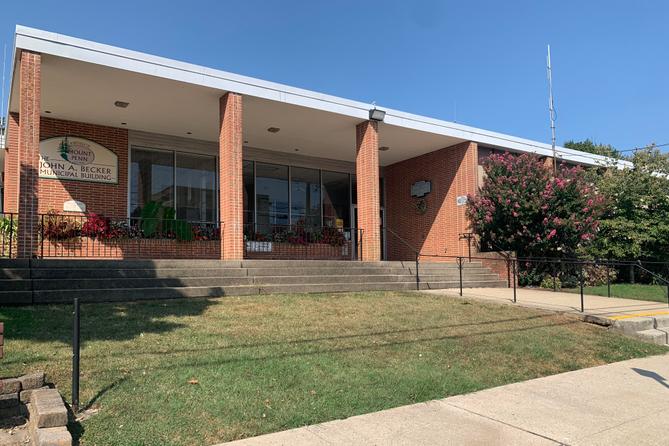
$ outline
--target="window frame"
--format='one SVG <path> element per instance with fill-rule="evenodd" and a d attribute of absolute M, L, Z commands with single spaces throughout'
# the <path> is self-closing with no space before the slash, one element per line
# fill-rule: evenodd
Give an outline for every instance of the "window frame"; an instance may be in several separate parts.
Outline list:
<path fill-rule="evenodd" d="M 166 148 L 158 148 L 142 145 L 129 144 L 127 176 L 127 207 L 126 212 L 127 218 L 130 218 L 132 209 L 131 195 L 133 154 L 134 150 L 139 150 L 168 153 L 172 153 L 173 166 L 172 164 L 173 174 L 173 198 L 175 213 L 177 206 L 177 184 L 176 180 L 177 162 L 177 153 L 181 154 L 206 157 L 212 158 L 217 166 L 219 165 L 219 156 L 201 152 Z M 220 224 L 220 192 L 219 169 L 215 167 L 214 172 L 214 221 L 208 222 L 193 222 L 196 223 L 212 223 L 218 225 Z"/>

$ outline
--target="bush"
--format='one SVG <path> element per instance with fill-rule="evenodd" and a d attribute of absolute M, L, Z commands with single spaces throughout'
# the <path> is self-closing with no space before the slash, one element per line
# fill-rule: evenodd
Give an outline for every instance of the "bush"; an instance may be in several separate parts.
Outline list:
<path fill-rule="evenodd" d="M 617 273 L 615 269 L 600 265 L 586 265 L 583 272 L 584 278 L 584 286 L 597 286 L 607 284 L 607 272 L 611 282 L 615 281 L 617 277 Z"/>
<path fill-rule="evenodd" d="M 559 277 L 555 277 L 555 281 L 551 275 L 546 275 L 541 282 L 540 287 L 546 289 L 553 289 L 555 284 L 555 286 L 558 290 L 562 288 L 562 284 L 560 279 Z"/>
<path fill-rule="evenodd" d="M 55 211 L 51 210 L 44 217 L 40 229 L 43 239 L 54 240 L 67 240 L 79 237 L 81 234 L 81 224 L 77 219 L 59 215 Z"/>
<path fill-rule="evenodd" d="M 514 155 L 507 153 L 501 155 L 493 154 L 484 162 L 486 177 L 478 195 L 469 198 L 467 213 L 474 232 L 480 237 L 482 246 L 498 250 L 515 251 L 519 257 L 573 257 L 593 240 L 598 228 L 598 219 L 603 209 L 603 198 L 587 180 L 585 173 L 580 167 L 570 168 L 562 167 L 554 177 L 538 156 L 531 154 Z M 541 276 L 536 283 L 540 283 Z"/>
<path fill-rule="evenodd" d="M 537 268 L 533 266 L 527 265 L 519 265 L 518 278 L 518 284 L 521 286 L 538 286 L 542 281 L 544 274 Z"/>

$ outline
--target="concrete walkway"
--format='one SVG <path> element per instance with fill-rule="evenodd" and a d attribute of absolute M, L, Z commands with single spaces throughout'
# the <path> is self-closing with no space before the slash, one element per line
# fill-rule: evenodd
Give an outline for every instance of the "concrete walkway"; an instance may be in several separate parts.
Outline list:
<path fill-rule="evenodd" d="M 590 295 L 584 295 L 584 301 L 585 315 L 613 319 L 622 319 L 642 316 L 669 315 L 669 306 L 665 301 L 664 303 Z M 563 292 L 556 292 L 539 289 L 517 288 L 517 305 L 522 306 L 576 314 L 580 314 L 580 294 Z M 513 300 L 513 290 L 508 288 L 471 288 L 463 290 L 463 297 L 512 304 Z M 422 291 L 431 294 L 438 294 L 459 297 L 459 289 L 443 289 L 437 290 Z"/>
<path fill-rule="evenodd" d="M 578 445 L 668 445 L 669 439 L 669 355 L 664 355 L 627 361 L 571 372 L 504 386 L 464 395 L 412 405 L 228 443 L 235 446 L 300 445 L 551 445 L 559 444 Z"/>

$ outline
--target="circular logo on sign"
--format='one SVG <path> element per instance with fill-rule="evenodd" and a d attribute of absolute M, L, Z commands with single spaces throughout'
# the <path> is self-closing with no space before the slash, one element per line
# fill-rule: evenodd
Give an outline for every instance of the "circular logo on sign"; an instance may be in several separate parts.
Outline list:
<path fill-rule="evenodd" d="M 95 154 L 86 143 L 79 141 L 68 141 L 66 137 L 60 144 L 59 151 L 62 158 L 74 164 L 81 165 L 87 165 L 92 163 L 95 159 Z"/>

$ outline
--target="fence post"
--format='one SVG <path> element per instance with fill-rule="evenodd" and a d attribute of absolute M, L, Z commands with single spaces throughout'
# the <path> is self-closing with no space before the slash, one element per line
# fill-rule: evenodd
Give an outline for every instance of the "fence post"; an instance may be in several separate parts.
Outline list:
<path fill-rule="evenodd" d="M 11 260 L 12 256 L 13 242 L 13 238 L 14 230 L 13 232 L 14 224 L 14 215 L 13 212 L 10 216 L 10 221 L 9 248 L 9 257 Z"/>
<path fill-rule="evenodd" d="M 73 348 L 72 371 L 72 409 L 74 413 L 77 413 L 79 409 L 79 376 L 80 354 L 80 309 L 79 298 L 75 297 L 74 300 L 73 334 L 72 346 Z"/>
<path fill-rule="evenodd" d="M 458 257 L 459 275 L 460 296 L 463 296 L 463 279 L 462 275 L 463 267 L 463 259 L 462 257 Z"/>
<path fill-rule="evenodd" d="M 634 264 L 630 264 L 630 283 L 633 284 L 635 283 L 635 274 L 634 270 L 635 266 Z"/>
<path fill-rule="evenodd" d="M 610 299 L 611 295 L 611 289 L 610 270 L 611 260 L 609 259 L 607 263 L 606 271 L 607 277 L 607 295 Z"/>
<path fill-rule="evenodd" d="M 513 283 L 513 302 L 516 303 L 517 301 L 517 289 L 516 280 L 517 270 L 516 259 L 512 259 L 513 273 L 512 277 Z"/>
<path fill-rule="evenodd" d="M 415 264 L 416 284 L 416 289 L 419 290 L 420 290 L 420 286 L 419 269 L 419 254 L 417 251 L 415 254 Z"/>
<path fill-rule="evenodd" d="M 581 313 L 585 312 L 584 311 L 584 285 L 583 268 L 583 264 L 579 264 L 579 277 L 580 293 L 580 297 Z"/>
<path fill-rule="evenodd" d="M 44 259 L 44 215 L 41 215 L 40 234 L 40 258 Z"/>

